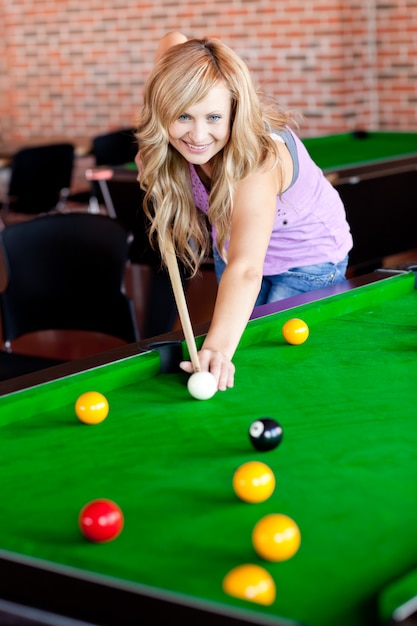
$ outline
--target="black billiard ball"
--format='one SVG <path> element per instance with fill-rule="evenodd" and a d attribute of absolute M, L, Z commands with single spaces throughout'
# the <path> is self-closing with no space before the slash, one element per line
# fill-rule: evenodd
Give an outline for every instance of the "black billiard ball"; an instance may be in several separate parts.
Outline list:
<path fill-rule="evenodd" d="M 256 450 L 261 451 L 267 451 L 275 449 L 281 443 L 283 436 L 283 430 L 281 425 L 276 421 L 274 419 L 265 417 L 266 418 L 260 418 L 252 423 L 249 429 L 249 439 Z"/>

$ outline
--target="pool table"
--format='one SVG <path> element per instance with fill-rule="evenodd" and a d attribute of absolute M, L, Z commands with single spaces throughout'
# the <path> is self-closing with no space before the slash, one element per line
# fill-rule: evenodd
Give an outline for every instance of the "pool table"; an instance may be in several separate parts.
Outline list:
<path fill-rule="evenodd" d="M 4 601 L 95 624 L 118 626 L 128 625 L 194 624 L 201 626 L 244 624 L 287 626 L 369 626 L 379 624 L 379 591 L 417 566 L 417 419 L 417 305 L 416 274 L 409 272 L 378 272 L 340 286 L 255 309 L 235 356 L 236 386 L 205 401 L 193 400 L 186 388 L 186 375 L 178 369 L 178 362 L 187 351 L 180 334 L 158 338 L 149 345 L 143 342 L 0 384 L 0 527 L 0 596 Z M 268 513 L 285 513 L 300 526 L 301 547 L 291 559 L 277 563 L 262 560 L 254 551 L 249 537 L 256 522 Z M 106 544 L 90 543 L 78 531 L 78 513 L 86 502 L 101 497 L 113 499 L 123 510 L 126 525 L 118 538 Z M 276 600 L 268 606 L 228 596 L 222 589 L 222 579 L 235 565 L 258 564 L 268 571 L 276 584 Z M 276 476 L 276 489 L 270 498 L 258 504 L 239 501 L 231 486 L 234 470 L 250 459 L 265 462 Z M 109 399 L 110 413 L 101 424 L 87 426 L 76 418 L 73 405 L 80 394 L 94 388 Z M 266 415 L 280 422 L 285 436 L 277 449 L 258 453 L 249 441 L 248 430 L 251 422 Z M 280 332 L 285 320 L 300 317 L 309 325 L 310 335 L 303 345 L 287 345 Z M 196 329 L 198 345 L 205 336 Z"/>
<path fill-rule="evenodd" d="M 317 137 L 305 138 L 304 142 L 311 155 L 337 188 L 344 202 L 354 241 L 354 245 L 350 255 L 350 265 L 356 273 L 371 271 L 381 266 L 381 261 L 385 257 L 417 248 L 417 133 L 409 132 L 374 132 L 358 131 L 356 132 Z"/>
<path fill-rule="evenodd" d="M 354 243 L 349 262 L 351 275 L 363 274 L 379 268 L 385 257 L 417 248 L 417 132 L 358 131 L 354 132 L 307 138 L 303 140 L 311 155 L 339 191 L 346 208 L 347 217 L 351 227 Z M 87 177 L 99 181 L 110 215 L 117 216 L 136 232 L 135 256 L 145 253 L 139 251 L 147 248 L 142 238 L 143 229 L 137 227 L 137 208 L 141 203 L 142 197 L 136 181 L 137 171 L 133 163 L 123 166 L 95 168 L 88 170 Z"/>

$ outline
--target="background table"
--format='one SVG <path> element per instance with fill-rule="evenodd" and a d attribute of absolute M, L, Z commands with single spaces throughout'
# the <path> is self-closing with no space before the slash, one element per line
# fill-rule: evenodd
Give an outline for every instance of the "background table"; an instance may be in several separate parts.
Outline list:
<path fill-rule="evenodd" d="M 133 624 L 192 623 L 201 625 L 244 624 L 309 624 L 313 626 L 367 626 L 378 623 L 378 593 L 384 586 L 416 565 L 417 543 L 417 457 L 415 453 L 417 389 L 416 351 L 417 333 L 417 296 L 414 273 L 388 275 L 378 274 L 354 289 L 321 290 L 317 299 L 295 307 L 296 299 L 278 305 L 278 312 L 271 313 L 271 305 L 260 307 L 244 334 L 236 356 L 236 387 L 203 403 L 188 396 L 183 372 L 160 373 L 161 354 L 154 350 L 136 354 L 140 344 L 91 360 L 58 367 L 49 382 L 41 383 L 40 374 L 20 382 L 20 389 L 0 397 L 0 483 L 2 487 L 0 557 L 1 592 L 6 600 L 28 604 L 100 624 Z M 257 520 L 271 512 L 287 513 L 299 524 L 302 536 L 301 549 L 290 561 L 274 564 L 261 561 L 251 548 L 250 533 Z M 276 582 L 278 598 L 270 608 L 227 597 L 221 589 L 222 578 L 230 569 L 246 561 L 264 565 Z M 125 527 L 120 537 L 110 544 L 96 545 L 84 541 L 77 528 L 77 514 L 86 501 L 105 496 L 118 502 L 125 514 Z M 246 504 L 236 499 L 231 486 L 233 472 L 242 462 L 257 459 L 266 462 L 276 474 L 277 486 L 272 498 L 261 504 Z M 80 393 L 92 388 L 105 392 L 110 404 L 110 415 L 100 426 L 84 426 L 75 418 L 73 404 Z M 249 444 L 248 429 L 252 420 L 269 415 L 283 424 L 284 440 L 278 450 L 258 454 Z M 280 330 L 287 317 L 301 317 L 310 325 L 309 341 L 299 347 L 285 344 Z M 185 349 L 182 344 L 175 344 L 175 365 Z"/>
<path fill-rule="evenodd" d="M 417 133 L 385 132 L 359 132 L 304 139 L 305 144 L 313 158 L 330 178 L 342 197 L 352 232 L 354 243 L 350 256 L 350 266 L 354 267 L 356 272 L 366 272 L 380 267 L 383 258 L 392 255 L 417 248 Z"/>

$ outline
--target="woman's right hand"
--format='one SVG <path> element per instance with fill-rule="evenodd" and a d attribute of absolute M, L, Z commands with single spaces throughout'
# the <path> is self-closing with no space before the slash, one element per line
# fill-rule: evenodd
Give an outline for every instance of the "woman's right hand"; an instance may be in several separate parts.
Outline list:
<path fill-rule="evenodd" d="M 234 386 L 234 381 L 235 367 L 230 359 L 220 351 L 212 350 L 207 348 L 203 348 L 198 353 L 201 371 L 209 371 L 215 378 L 217 382 L 217 387 L 219 391 L 223 391 Z M 191 362 L 192 361 L 182 361 L 180 364 L 181 369 L 191 374 L 195 371 Z"/>

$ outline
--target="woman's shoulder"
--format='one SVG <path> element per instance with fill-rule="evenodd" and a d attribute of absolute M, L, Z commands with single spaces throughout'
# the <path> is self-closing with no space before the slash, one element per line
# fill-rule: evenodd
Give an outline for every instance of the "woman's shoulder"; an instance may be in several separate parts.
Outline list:
<path fill-rule="evenodd" d="M 272 129 L 270 133 L 270 137 L 276 141 L 287 144 L 294 144 L 296 140 L 296 135 L 294 131 L 288 127 L 280 129 Z"/>

